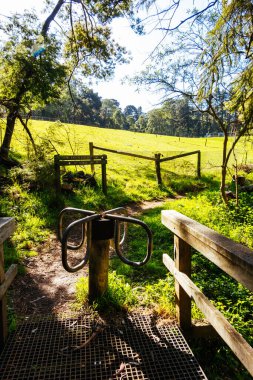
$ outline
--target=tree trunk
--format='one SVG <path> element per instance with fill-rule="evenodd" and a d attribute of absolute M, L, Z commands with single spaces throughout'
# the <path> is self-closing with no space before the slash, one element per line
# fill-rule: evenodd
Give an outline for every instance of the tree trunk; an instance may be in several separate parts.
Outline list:
<path fill-rule="evenodd" d="M 227 134 L 224 135 L 223 146 L 222 164 L 221 177 L 221 181 L 220 190 L 223 201 L 227 206 L 227 202 L 228 204 L 226 193 L 226 181 L 227 163 L 227 150 L 228 138 Z"/>
<path fill-rule="evenodd" d="M 18 111 L 18 107 L 12 107 L 9 111 L 7 116 L 6 127 L 5 133 L 2 145 L 0 149 L 0 157 L 4 160 L 8 160 L 10 147 L 12 137 L 14 129 Z"/>

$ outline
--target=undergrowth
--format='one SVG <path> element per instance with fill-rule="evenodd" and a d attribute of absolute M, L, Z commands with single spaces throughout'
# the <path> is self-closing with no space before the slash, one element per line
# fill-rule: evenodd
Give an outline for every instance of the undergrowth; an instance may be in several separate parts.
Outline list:
<path fill-rule="evenodd" d="M 23 164 L 22 168 L 15 168 L 6 173 L 0 172 L 1 178 L 5 179 L 0 188 L 1 195 L 0 216 L 15 217 L 17 228 L 11 240 L 5 243 L 5 262 L 7 267 L 13 262 L 22 263 L 23 257 L 36 255 L 38 246 L 46 240 L 50 234 L 55 233 L 59 212 L 67 206 L 97 211 L 101 211 L 139 201 L 153 199 L 162 199 L 180 194 L 185 196 L 184 198 L 167 202 L 163 205 L 163 209 L 174 209 L 232 239 L 253 248 L 253 198 L 251 194 L 241 193 L 239 208 L 232 200 L 226 208 L 220 200 L 217 178 L 207 174 L 197 181 L 194 175 L 187 175 L 187 170 L 193 172 L 193 164 L 184 165 L 185 172 L 181 174 L 178 166 L 174 173 L 171 166 L 163 169 L 163 186 L 157 186 L 154 171 L 142 166 L 134 169 L 126 160 L 119 169 L 119 164 L 112 168 L 108 177 L 108 193 L 106 197 L 102 192 L 100 174 L 95 173 L 99 188 L 78 187 L 72 192 L 55 195 L 52 161 L 45 159 L 45 154 L 42 161 L 30 161 Z M 109 286 L 105 295 L 98 300 L 94 306 L 97 310 L 106 309 L 113 313 L 114 310 L 130 310 L 137 307 L 145 307 L 167 317 L 175 317 L 174 281 L 162 262 L 162 254 L 167 253 L 173 258 L 173 235 L 161 223 L 161 208 L 156 208 L 145 212 L 139 217 L 152 229 L 154 237 L 154 249 L 152 258 L 148 264 L 140 268 L 132 268 L 121 262 L 118 257 L 113 257 L 110 261 Z M 196 252 L 192 254 L 192 280 L 249 342 L 253 345 L 253 330 L 252 293 L 226 275 Z M 228 349 L 219 343 L 215 344 L 199 343 L 195 350 L 204 365 L 210 379 L 249 379 L 248 375 L 233 357 Z M 128 258 L 135 261 L 142 260 L 146 253 L 146 236 L 139 227 L 131 226 L 123 249 Z M 76 307 L 81 307 L 87 300 L 88 279 L 82 279 L 77 284 Z M 194 305 L 191 316 L 196 319 L 204 318 Z M 207 356 L 202 353 L 206 350 L 212 359 L 212 364 L 203 362 Z M 221 364 L 225 357 L 226 363 Z"/>

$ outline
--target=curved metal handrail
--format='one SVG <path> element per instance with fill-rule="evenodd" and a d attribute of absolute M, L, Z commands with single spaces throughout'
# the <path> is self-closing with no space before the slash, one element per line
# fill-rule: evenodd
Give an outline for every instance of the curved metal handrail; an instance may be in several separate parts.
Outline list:
<path fill-rule="evenodd" d="M 100 215 L 98 214 L 93 213 L 93 215 L 86 216 L 86 217 L 73 222 L 67 227 L 63 234 L 61 243 L 62 245 L 62 263 L 65 270 L 72 273 L 76 272 L 84 267 L 84 265 L 88 262 L 90 253 L 91 241 L 91 223 L 92 221 L 100 218 Z M 86 251 L 84 256 L 81 262 L 73 267 L 70 266 L 68 262 L 68 249 L 73 250 L 73 248 L 69 248 L 69 245 L 67 244 L 70 232 L 78 225 L 83 225 L 83 226 L 87 225 L 87 242 Z"/>
<path fill-rule="evenodd" d="M 147 224 L 140 220 L 130 217 L 126 217 L 117 215 L 109 214 L 105 213 L 105 218 L 115 220 L 115 234 L 114 238 L 115 244 L 115 250 L 120 259 L 125 263 L 131 266 L 135 267 L 139 267 L 144 265 L 150 260 L 153 248 L 153 240 L 152 233 Z M 142 261 L 138 262 L 132 261 L 126 258 L 122 253 L 119 242 L 119 238 L 120 228 L 118 223 L 123 222 L 130 223 L 139 225 L 143 227 L 146 232 L 147 236 L 147 250 L 145 258 Z"/>
<path fill-rule="evenodd" d="M 68 207 L 62 210 L 59 216 L 58 232 L 62 247 L 62 263 L 64 268 L 69 272 L 75 272 L 83 268 L 86 263 L 88 262 L 90 253 L 92 238 L 91 234 L 92 228 L 92 220 L 109 219 L 115 221 L 114 232 L 114 246 L 117 256 L 125 263 L 134 267 L 139 267 L 145 265 L 149 260 L 151 256 L 153 247 L 153 242 L 152 233 L 147 224 L 140 220 L 128 216 L 116 215 L 119 213 L 127 213 L 126 208 L 120 207 L 106 211 L 100 214 L 98 214 L 92 211 Z M 123 255 L 121 247 L 125 240 L 128 223 L 139 225 L 144 229 L 147 235 L 147 251 L 143 260 L 138 262 L 129 260 Z M 83 258 L 80 263 L 72 267 L 68 262 L 68 250 L 78 250 L 84 245 L 85 236 L 87 241 L 86 250 Z M 69 224 L 63 233 L 63 217 L 70 212 L 77 212 L 86 216 Z M 81 225 L 82 231 L 81 243 L 77 245 L 68 244 L 68 240 L 73 229 L 77 227 Z M 121 232 L 121 224 L 124 223 L 124 230 L 122 238 L 120 238 Z"/>
<path fill-rule="evenodd" d="M 68 207 L 62 210 L 59 215 L 58 228 L 58 237 L 60 241 L 61 242 L 62 242 L 63 234 L 63 218 L 66 214 L 70 213 L 77 212 L 80 214 L 87 216 L 93 215 L 96 213 L 93 211 L 85 210 L 76 208 Z M 68 244 L 67 248 L 73 250 L 77 250 L 81 248 L 84 243 L 85 239 L 85 224 L 83 229 L 82 227 L 82 232 L 81 241 L 78 245 L 74 245 Z"/>

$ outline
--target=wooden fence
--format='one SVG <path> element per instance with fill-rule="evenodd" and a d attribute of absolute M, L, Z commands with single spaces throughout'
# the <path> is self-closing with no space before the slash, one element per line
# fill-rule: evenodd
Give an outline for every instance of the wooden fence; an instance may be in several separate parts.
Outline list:
<path fill-rule="evenodd" d="M 201 176 L 201 152 L 198 150 L 181 154 L 169 157 L 163 158 L 161 158 L 162 154 L 158 153 L 154 154 L 154 157 L 146 156 L 133 153 L 127 152 L 96 146 L 91 141 L 89 144 L 90 157 L 94 157 L 94 149 L 96 149 L 104 151 L 122 155 L 127 155 L 127 156 L 139 158 L 152 161 L 156 163 L 155 164 L 156 176 L 158 185 L 162 185 L 161 168 L 161 163 L 183 157 L 197 154 L 197 164 L 196 173 L 198 178 L 202 177 Z M 92 163 L 91 166 L 91 170 L 94 171 L 94 167 Z"/>
<path fill-rule="evenodd" d="M 8 239 L 15 229 L 15 223 L 13 218 L 4 217 L 6 218 L 0 218 L 0 351 L 2 350 L 8 333 L 7 314 L 7 298 L 6 293 L 17 273 L 17 265 L 12 264 L 5 274 L 4 267 L 4 241 Z"/>
<path fill-rule="evenodd" d="M 191 300 L 193 299 L 198 307 L 206 317 L 212 329 L 214 329 L 227 344 L 252 376 L 253 374 L 253 349 L 240 334 L 236 331 L 222 314 L 214 306 L 200 290 L 190 279 L 191 273 L 191 246 L 240 283 L 253 292 L 253 251 L 242 245 L 234 242 L 212 230 L 181 214 L 172 210 L 162 211 L 162 223 L 174 233 L 174 261 L 166 254 L 163 255 L 163 261 L 165 265 L 175 277 L 176 307 L 178 321 L 182 330 L 195 334 L 199 334 L 199 328 L 192 325 L 191 316 Z"/>
<path fill-rule="evenodd" d="M 92 157 L 87 155 L 55 155 L 54 158 L 55 178 L 55 182 L 56 192 L 60 192 L 61 188 L 60 167 L 63 166 L 73 166 L 78 165 L 80 166 L 91 165 L 92 172 L 96 171 L 94 169 L 97 164 L 101 165 L 102 187 L 104 194 L 107 194 L 107 180 L 106 173 L 107 155 L 92 155 Z"/>

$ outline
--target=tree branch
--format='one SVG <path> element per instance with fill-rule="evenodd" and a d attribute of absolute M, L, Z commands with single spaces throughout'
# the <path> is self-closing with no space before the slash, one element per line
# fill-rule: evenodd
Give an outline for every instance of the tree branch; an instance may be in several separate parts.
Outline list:
<path fill-rule="evenodd" d="M 17 116 L 23 126 L 29 137 L 33 147 L 35 154 L 37 154 L 37 150 L 35 142 L 29 129 L 27 123 L 28 125 L 28 121 L 31 115 L 31 110 L 26 116 L 26 120 L 25 122 L 19 113 L 18 114 Z"/>
<path fill-rule="evenodd" d="M 62 6 L 65 2 L 65 0 L 58 0 L 58 1 L 55 7 L 51 13 L 47 18 L 44 23 L 42 28 L 41 35 L 44 37 L 46 37 L 51 23 L 54 19 L 57 14 Z"/>
<path fill-rule="evenodd" d="M 187 17 L 178 23 L 175 27 L 170 28 L 158 28 L 158 30 L 174 31 L 176 30 L 182 25 L 188 21 L 192 19 L 197 17 L 205 12 L 209 9 L 213 7 L 217 4 L 219 0 L 215 0 L 210 3 L 204 8 L 199 11 L 198 11 L 194 13 L 188 17 Z M 167 12 L 167 10 L 165 10 L 162 12 Z M 173 12 L 173 16 L 172 17 L 174 16 L 175 12 Z"/>

